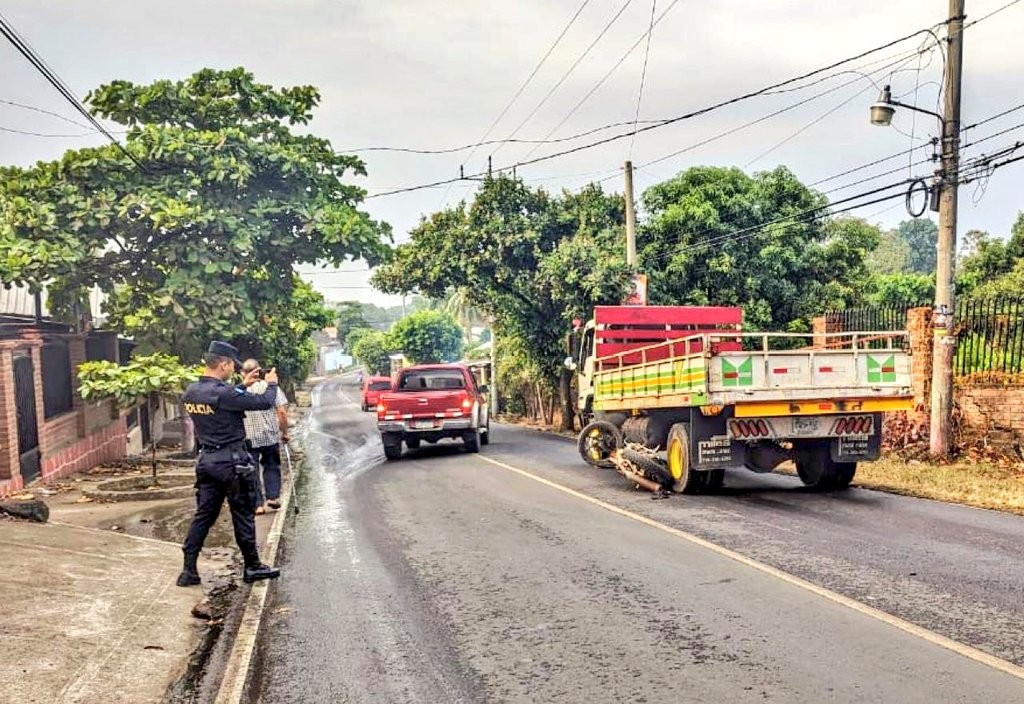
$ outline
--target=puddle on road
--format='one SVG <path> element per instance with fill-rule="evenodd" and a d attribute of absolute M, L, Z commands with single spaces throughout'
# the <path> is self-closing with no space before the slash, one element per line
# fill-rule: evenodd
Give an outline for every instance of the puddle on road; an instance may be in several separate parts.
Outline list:
<path fill-rule="evenodd" d="M 298 433 L 306 454 L 305 466 L 296 485 L 296 499 L 299 511 L 296 522 L 296 533 L 311 538 L 326 558 L 343 555 L 347 559 L 337 561 L 353 571 L 359 571 L 360 560 L 355 539 L 355 532 L 347 515 L 352 493 L 349 483 L 363 473 L 385 462 L 380 437 L 370 414 L 364 414 L 350 394 L 358 388 L 349 389 L 336 384 L 327 384 L 316 388 L 311 396 L 313 411 Z"/>

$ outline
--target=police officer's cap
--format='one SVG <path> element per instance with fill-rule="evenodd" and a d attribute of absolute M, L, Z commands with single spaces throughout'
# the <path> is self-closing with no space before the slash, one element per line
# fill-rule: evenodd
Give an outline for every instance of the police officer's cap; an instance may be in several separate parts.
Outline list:
<path fill-rule="evenodd" d="M 242 364 L 239 358 L 239 352 L 236 347 L 228 343 L 221 341 L 212 341 L 208 348 L 207 353 L 231 359 L 234 363 L 236 368 L 240 368 Z"/>

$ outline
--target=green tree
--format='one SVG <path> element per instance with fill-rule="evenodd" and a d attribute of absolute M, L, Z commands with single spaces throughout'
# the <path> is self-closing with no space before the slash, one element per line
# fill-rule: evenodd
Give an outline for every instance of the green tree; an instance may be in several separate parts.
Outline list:
<path fill-rule="evenodd" d="M 353 349 L 353 354 L 360 364 L 364 366 L 370 375 L 388 375 L 390 371 L 390 355 L 395 354 L 398 348 L 390 334 L 378 331 L 373 331 L 360 336 Z"/>
<path fill-rule="evenodd" d="M 254 330 L 231 338 L 243 355 L 257 358 L 265 368 L 275 367 L 281 377 L 281 383 L 287 394 L 292 395 L 294 391 L 294 382 L 304 380 L 310 373 L 317 357 L 317 350 L 311 335 L 334 322 L 334 312 L 326 306 L 322 295 L 296 276 L 291 295 L 284 300 L 271 303 L 262 309 Z"/>
<path fill-rule="evenodd" d="M 934 275 L 930 275 L 914 273 L 897 273 L 886 275 L 877 275 L 871 278 L 871 290 L 865 299 L 868 304 L 874 306 L 893 306 L 927 304 L 934 300 L 935 282 Z"/>
<path fill-rule="evenodd" d="M 144 403 L 149 410 L 151 447 L 152 483 L 157 484 L 156 439 L 155 429 L 156 415 L 153 408 L 154 397 L 160 397 L 175 402 L 186 386 L 199 378 L 199 369 L 184 367 L 176 357 L 158 353 L 150 355 L 135 356 L 125 365 L 107 361 L 92 361 L 81 364 L 78 369 L 79 393 L 86 402 L 114 401 L 121 410 L 129 409 Z"/>
<path fill-rule="evenodd" d="M 439 311 L 423 310 L 412 314 L 396 323 L 390 334 L 392 341 L 403 354 L 416 363 L 432 363 L 457 361 L 461 358 L 464 346 L 464 340 L 462 328 L 451 315 Z"/>
<path fill-rule="evenodd" d="M 363 304 L 355 301 L 345 301 L 337 305 L 336 322 L 338 339 L 344 343 L 351 332 L 357 329 L 370 329 L 371 326 L 364 315 L 363 310 Z"/>
<path fill-rule="evenodd" d="M 856 299 L 866 277 L 865 258 L 880 240 L 877 228 L 850 217 L 832 221 L 807 218 L 807 211 L 825 207 L 825 197 L 806 188 L 784 167 L 750 176 L 735 168 L 695 167 L 648 189 L 642 197 L 649 219 L 639 235 L 641 270 L 648 272 L 650 302 L 667 305 L 722 305 L 743 307 L 746 326 L 753 329 L 788 329 L 827 308 L 841 307 Z"/>
<path fill-rule="evenodd" d="M 390 230 L 358 209 L 365 191 L 342 180 L 366 172 L 357 157 L 336 153 L 329 142 L 304 130 L 320 97 L 313 86 L 278 88 L 256 82 L 251 74 L 240 68 L 226 71 L 205 69 L 182 81 L 161 80 L 145 86 L 119 80 L 100 87 L 87 96 L 95 114 L 126 127 L 123 150 L 113 145 L 68 151 L 57 161 L 0 170 L 0 281 L 28 285 L 33 291 L 52 284 L 64 292 L 82 292 L 96 285 L 108 294 L 105 310 L 111 327 L 137 340 L 143 349 L 172 349 L 186 359 L 197 358 L 209 339 L 257 338 L 267 331 L 262 317 L 292 299 L 295 283 L 292 267 L 301 263 L 340 263 L 357 257 L 376 263 Z M 290 350 L 280 347 L 277 361 L 284 369 L 284 361 Z"/>
<path fill-rule="evenodd" d="M 361 338 L 375 331 L 371 328 L 353 328 L 344 339 L 345 350 L 350 354 L 354 354 L 354 350 L 356 345 Z"/>
<path fill-rule="evenodd" d="M 908 271 L 923 274 L 933 274 L 936 270 L 938 229 L 934 221 L 923 218 L 917 218 L 902 222 L 897 226 L 900 237 L 906 243 L 908 250 L 906 265 Z"/>
<path fill-rule="evenodd" d="M 910 252 L 908 244 L 900 235 L 898 230 L 890 230 L 881 234 L 879 245 L 866 256 L 866 263 L 869 269 L 873 274 L 888 275 L 906 272 Z"/>
<path fill-rule="evenodd" d="M 996 298 L 1001 297 L 1018 298 L 1024 295 L 1024 259 L 1018 259 L 1009 271 L 985 281 L 972 290 L 971 295 L 978 298 Z"/>
<path fill-rule="evenodd" d="M 569 324 L 573 317 L 588 315 L 594 303 L 616 303 L 623 298 L 627 276 L 622 254 L 623 203 L 621 197 L 604 194 L 598 186 L 589 186 L 577 194 L 565 193 L 557 197 L 528 187 L 522 181 L 502 176 L 485 180 L 471 203 L 463 203 L 432 215 L 411 232 L 411 241 L 398 247 L 390 263 L 378 269 L 373 280 L 377 288 L 394 294 L 414 291 L 439 300 L 451 289 L 464 289 L 472 306 L 494 320 L 498 337 L 513 336 L 521 343 L 524 354 L 540 372 L 549 389 L 559 382 L 563 411 L 563 426 L 572 427 L 572 413 L 568 373 L 561 367 Z"/>

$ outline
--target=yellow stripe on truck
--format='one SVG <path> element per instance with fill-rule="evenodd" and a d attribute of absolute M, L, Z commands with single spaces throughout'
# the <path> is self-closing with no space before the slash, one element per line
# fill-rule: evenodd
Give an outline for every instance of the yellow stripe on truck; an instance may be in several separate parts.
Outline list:
<path fill-rule="evenodd" d="M 736 404 L 734 414 L 737 418 L 765 416 L 816 415 L 842 413 L 893 412 L 914 410 L 914 397 L 907 397 L 877 398 L 872 399 L 814 400 L 767 402 Z"/>

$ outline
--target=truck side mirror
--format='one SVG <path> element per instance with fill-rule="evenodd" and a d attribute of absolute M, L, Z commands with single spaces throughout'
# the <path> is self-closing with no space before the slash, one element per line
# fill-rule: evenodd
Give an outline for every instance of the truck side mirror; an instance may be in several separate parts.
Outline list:
<path fill-rule="evenodd" d="M 571 371 L 575 371 L 577 368 L 577 364 L 571 356 L 565 357 L 564 364 L 565 368 Z"/>

